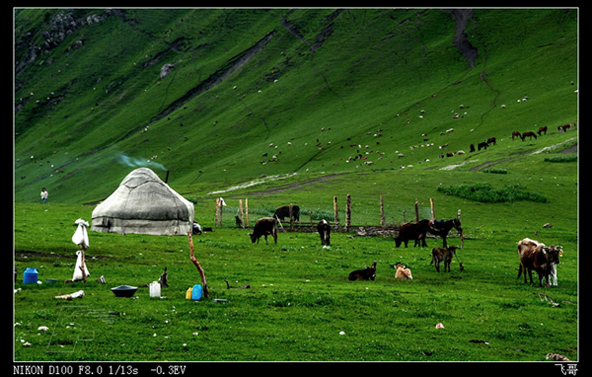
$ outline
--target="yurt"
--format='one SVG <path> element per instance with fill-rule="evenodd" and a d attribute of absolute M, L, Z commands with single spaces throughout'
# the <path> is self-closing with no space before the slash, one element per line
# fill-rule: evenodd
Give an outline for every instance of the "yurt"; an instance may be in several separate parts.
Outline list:
<path fill-rule="evenodd" d="M 95 208 L 92 214 L 92 223 L 91 230 L 101 232 L 131 233 L 159 235 L 185 235 L 193 229 L 194 205 L 184 198 L 166 184 L 151 170 L 147 168 L 140 168 L 133 171 L 125 177 L 117 189 L 106 199 Z"/>

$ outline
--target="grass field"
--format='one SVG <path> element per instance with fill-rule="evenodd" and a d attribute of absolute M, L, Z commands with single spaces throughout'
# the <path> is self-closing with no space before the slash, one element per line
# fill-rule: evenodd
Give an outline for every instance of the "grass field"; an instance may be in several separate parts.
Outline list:
<path fill-rule="evenodd" d="M 534 158 L 547 166 L 553 184 L 532 185 L 548 202 L 483 203 L 444 195 L 437 190 L 439 180 L 462 182 L 471 178 L 502 187 L 518 179 L 520 173 L 492 174 L 476 171 L 443 171 L 437 175 L 413 173 L 418 186 L 431 186 L 438 217 L 452 218 L 461 207 L 466 246 L 458 254 L 466 269 L 461 274 L 457 261 L 453 262 L 451 273 L 438 273 L 430 263 L 430 250 L 442 241 L 428 240 L 428 248 L 396 248 L 392 238 L 351 237 L 354 233 L 333 233 L 331 248 L 322 248 L 315 233 L 280 233 L 278 245 L 251 244 L 246 231 L 235 229 L 232 213 L 225 214 L 226 224 L 213 232 L 194 237 L 197 258 L 205 269 L 212 297 L 196 302 L 184 299 L 186 290 L 200 279 L 189 258 L 188 238 L 91 233 L 87 265 L 92 274 L 90 283 L 61 284 L 72 276 L 76 246 L 70 242 L 75 218 L 89 219 L 94 206 L 62 204 L 15 204 L 15 261 L 20 273 L 28 266 L 39 268 L 41 285 L 15 285 L 22 290 L 15 294 L 15 360 L 544 360 L 547 352 L 562 353 L 574 361 L 578 354 L 577 198 L 575 184 L 575 162 L 549 163 L 539 154 Z M 559 266 L 559 287 L 543 288 L 516 280 L 518 261 L 515 242 L 525 237 L 564 246 L 565 254 Z M 364 194 L 353 195 L 352 221 L 365 206 L 377 206 L 379 192 L 385 191 L 386 212 L 396 211 L 392 222 L 402 221 L 397 210 L 407 206 L 411 214 L 415 190 L 400 183 L 381 191 L 399 173 L 408 183 L 410 176 L 399 172 L 385 171 L 372 174 L 372 179 L 359 180 L 355 187 Z M 280 203 L 289 197 L 331 213 L 332 197 L 321 193 L 328 191 L 341 196 L 352 176 L 344 175 L 324 181 L 320 189 L 307 182 L 291 183 L 285 190 L 267 197 L 265 203 Z M 143 285 L 157 279 L 166 265 L 170 275 L 170 287 L 163 289 L 163 299 L 150 298 L 148 288 L 139 288 L 135 299 L 116 298 L 109 288 L 122 284 Z M 213 198 L 197 197 L 196 218 L 205 226 L 213 225 Z M 377 281 L 353 282 L 346 280 L 349 272 L 377 261 Z M 259 193 L 268 189 L 256 186 L 224 199 L 233 206 L 239 197 L 248 197 L 255 212 L 261 204 Z M 413 281 L 395 280 L 393 265 L 400 262 L 412 268 Z M 78 301 L 66 302 L 52 297 L 84 289 L 86 296 Z M 225 278 L 235 287 L 250 283 L 251 289 L 227 290 Z M 358 218 L 360 222 L 378 225 L 378 212 L 374 217 Z M 92 281 L 103 274 L 108 283 L 103 286 Z M 228 299 L 229 303 L 215 303 L 212 298 Z M 44 283 L 47 278 L 59 279 L 57 284 Z M 37 331 L 38 326 L 49 326 L 48 332 Z M 541 228 L 545 222 L 552 222 L 553 228 Z M 436 323 L 443 323 L 445 329 L 435 329 Z M 458 244 L 458 238 L 452 238 L 448 244 Z"/>
<path fill-rule="evenodd" d="M 14 359 L 18 361 L 267 360 L 543 361 L 547 353 L 558 353 L 579 361 L 578 195 L 579 191 L 578 52 L 578 9 L 475 9 L 463 32 L 478 54 L 472 67 L 453 42 L 457 25 L 451 14 L 438 9 L 182 9 L 174 10 L 15 9 L 14 263 L 19 272 L 14 295 Z M 195 302 L 185 299 L 185 291 L 200 280 L 190 259 L 187 237 L 106 234 L 91 232 L 87 260 L 91 281 L 66 285 L 62 281 L 72 278 L 77 247 L 71 242 L 75 219 L 91 220 L 92 209 L 112 192 L 128 173 L 143 164 L 163 177 L 170 170 L 169 185 L 195 204 L 195 219 L 203 226 L 214 226 L 215 197 L 225 197 L 224 226 L 194 238 L 196 256 L 204 268 L 212 297 Z M 422 219 L 430 217 L 430 197 L 435 201 L 435 218 L 454 218 L 461 209 L 465 248 L 457 253 L 466 271 L 454 260 L 451 273 L 438 273 L 430 263 L 430 249 L 443 241 L 428 239 L 428 248 L 396 248 L 392 238 L 356 236 L 357 226 L 379 226 L 381 193 L 388 225 L 413 219 L 416 198 Z M 240 199 L 249 199 L 250 223 L 281 205 L 296 204 L 302 208 L 301 220 L 309 223 L 309 214 L 332 221 L 334 196 L 338 198 L 340 224 L 344 224 L 346 195 L 352 196 L 352 232 L 332 234 L 332 247 L 322 249 L 316 233 L 280 232 L 278 244 L 251 244 L 246 231 L 234 227 Z M 543 288 L 516 280 L 518 269 L 517 241 L 527 237 L 565 248 L 558 270 L 559 287 Z M 140 288 L 133 299 L 116 298 L 109 289 L 120 284 L 145 285 L 157 279 L 166 266 L 171 277 L 160 298 L 150 298 L 148 288 Z M 348 273 L 377 261 L 377 279 L 369 282 L 348 282 Z M 535 139 L 511 140 L 512 131 L 535 131 L 546 125 L 549 131 Z M 37 267 L 42 284 L 22 285 L 22 272 L 28 267 Z M 400 262 L 411 268 L 414 280 L 395 280 L 393 265 Z M 77 26 L 59 41 L 60 20 L 71 16 Z M 64 301 L 53 297 L 83 289 L 83 299 Z M 495 136 L 496 144 L 471 153 L 469 147 Z M 158 76 L 164 63 L 176 65 L 166 78 Z M 41 186 L 49 190 L 48 204 L 38 203 Z M 250 284 L 250 289 L 226 289 L 225 278 L 235 287 Z M 571 131 L 560 133 L 556 126 L 573 123 Z M 104 274 L 105 286 L 93 281 Z M 438 158 L 449 151 L 455 156 Z"/>

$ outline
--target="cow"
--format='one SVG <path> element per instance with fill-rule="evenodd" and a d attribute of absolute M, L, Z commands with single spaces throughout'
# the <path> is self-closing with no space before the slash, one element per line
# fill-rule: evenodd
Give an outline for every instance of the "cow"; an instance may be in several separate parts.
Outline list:
<path fill-rule="evenodd" d="M 517 131 L 513 131 L 512 134 L 512 139 L 513 141 L 515 137 L 522 138 L 521 133 Z"/>
<path fill-rule="evenodd" d="M 526 131 L 528 132 L 524 132 L 521 136 L 522 141 L 524 141 L 526 136 L 530 137 L 530 139 L 531 141 L 533 136 L 536 140 L 537 138 L 537 137 L 535 133 L 531 131 Z"/>
<path fill-rule="evenodd" d="M 396 271 L 395 278 L 404 279 L 408 279 L 412 280 L 413 279 L 412 274 L 410 269 L 405 266 L 401 264 L 397 264 L 396 267 Z"/>
<path fill-rule="evenodd" d="M 274 218 L 270 217 L 265 217 L 257 220 L 252 233 L 249 234 L 249 235 L 253 244 L 256 240 L 258 245 L 259 241 L 259 238 L 264 235 L 267 246 L 268 242 L 267 236 L 271 234 L 274 239 L 276 245 L 277 244 L 278 224 L 278 220 Z"/>
<path fill-rule="evenodd" d="M 542 127 L 539 127 L 538 134 L 540 137 L 543 132 L 546 136 L 546 134 L 548 127 L 546 126 Z"/>
<path fill-rule="evenodd" d="M 348 280 L 352 281 L 361 280 L 373 280 L 374 282 L 376 275 L 376 266 L 377 262 L 375 260 L 372 265 L 369 267 L 367 266 L 366 265 L 364 269 L 360 270 L 356 270 L 351 272 L 348 277 Z"/>
<path fill-rule="evenodd" d="M 557 286 L 557 274 L 556 265 L 560 263 L 559 258 L 562 254 L 561 246 L 551 246 L 549 247 L 537 241 L 526 238 L 517 243 L 520 260 L 520 264 L 517 279 L 524 273 L 524 283 L 527 283 L 527 270 L 530 279 L 530 283 L 533 284 L 532 275 L 532 269 L 537 272 L 539 280 L 539 286 L 543 286 L 543 280 L 546 280 L 546 286 L 549 286 L 549 277 L 552 277 L 552 285 Z"/>
<path fill-rule="evenodd" d="M 289 206 L 281 206 L 276 209 L 276 210 L 273 216 L 274 217 L 284 222 L 284 218 L 289 218 L 290 216 Z M 293 204 L 292 209 L 292 215 L 295 221 L 300 221 L 299 218 L 300 210 L 299 206 Z"/>
<path fill-rule="evenodd" d="M 447 269 L 450 273 L 450 265 L 453 258 L 456 252 L 457 246 L 451 246 L 447 248 L 445 247 L 437 247 L 432 249 L 432 260 L 429 264 L 434 264 L 437 272 L 440 272 L 440 263 L 444 261 L 444 273 Z"/>
<path fill-rule="evenodd" d="M 496 145 L 496 138 L 494 137 L 492 137 L 487 140 L 487 144 L 489 145 L 491 144 Z"/>
<path fill-rule="evenodd" d="M 330 246 L 330 236 L 331 228 L 328 222 L 324 219 L 317 224 L 317 230 L 320 236 L 321 241 L 321 245 L 325 246 Z"/>
<path fill-rule="evenodd" d="M 475 148 L 474 144 L 470 144 L 470 152 L 475 152 Z"/>
<path fill-rule="evenodd" d="M 479 152 L 482 148 L 486 150 L 488 145 L 488 143 L 486 142 L 482 142 L 478 144 L 478 150 Z"/>
<path fill-rule="evenodd" d="M 405 242 L 404 243 L 406 249 L 408 246 L 408 241 L 414 239 L 416 247 L 421 241 L 421 247 L 427 247 L 425 240 L 426 235 L 427 231 L 427 227 L 422 222 L 414 223 L 416 222 L 404 223 L 406 224 L 401 225 L 398 235 L 394 239 L 396 243 L 396 247 L 400 247 L 401 243 Z"/>

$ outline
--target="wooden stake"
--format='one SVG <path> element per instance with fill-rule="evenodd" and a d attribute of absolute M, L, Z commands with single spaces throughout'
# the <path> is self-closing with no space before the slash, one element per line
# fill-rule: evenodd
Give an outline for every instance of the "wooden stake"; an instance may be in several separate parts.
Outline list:
<path fill-rule="evenodd" d="M 290 230 L 292 231 L 294 230 L 294 226 L 293 209 L 293 205 L 294 204 L 290 203 L 289 208 L 289 212 L 290 226 Z"/>
<path fill-rule="evenodd" d="M 215 221 L 215 227 L 218 227 L 218 223 L 219 209 L 219 204 L 220 200 L 218 196 L 216 199 L 216 204 Z"/>
<path fill-rule="evenodd" d="M 79 267 L 82 272 L 83 280 L 86 285 L 87 282 L 85 268 L 84 269 L 85 263 L 85 250 L 83 245 L 84 243 L 80 245 L 81 247 L 81 264 Z"/>
<path fill-rule="evenodd" d="M 415 222 L 419 222 L 419 207 L 418 200 L 416 197 L 415 202 Z"/>
<path fill-rule="evenodd" d="M 239 199 L 240 216 L 242 225 L 242 229 L 245 229 L 244 214 L 243 208 L 243 204 L 242 199 Z"/>
<path fill-rule="evenodd" d="M 339 224 L 338 213 L 338 207 L 337 196 L 335 196 L 333 197 L 334 213 L 334 223 L 335 229 L 337 229 Z"/>
<path fill-rule="evenodd" d="M 461 244 L 461 249 L 464 249 L 464 237 L 463 232 L 460 232 Z M 460 222 L 461 220 L 461 209 L 458 209 L 457 218 Z M 462 225 L 462 222 L 461 223 Z"/>
<path fill-rule="evenodd" d="M 436 220 L 435 219 L 434 208 L 434 203 L 433 198 L 430 198 L 430 202 L 431 216 L 432 221 Z"/>
<path fill-rule="evenodd" d="M 200 264 L 196 259 L 194 255 L 194 249 L 192 239 L 192 232 L 187 232 L 188 236 L 190 248 L 190 258 L 193 263 L 196 267 L 200 275 L 202 283 L 204 297 L 209 298 L 209 291 L 205 276 L 205 274 Z"/>
<path fill-rule="evenodd" d="M 245 204 L 246 220 L 246 227 L 249 227 L 249 217 L 248 202 L 248 198 L 245 199 Z"/>
<path fill-rule="evenodd" d="M 385 220 L 384 208 L 383 201 L 383 196 L 381 192 L 380 197 L 380 207 L 381 223 L 381 227 L 384 228 L 385 228 L 386 225 Z"/>
<path fill-rule="evenodd" d="M 351 195 L 349 194 L 347 194 L 346 201 L 346 231 L 349 231 L 349 229 L 351 225 Z"/>

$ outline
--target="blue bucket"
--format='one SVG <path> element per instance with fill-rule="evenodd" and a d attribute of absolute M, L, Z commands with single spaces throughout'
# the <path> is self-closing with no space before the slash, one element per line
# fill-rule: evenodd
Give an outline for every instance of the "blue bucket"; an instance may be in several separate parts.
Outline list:
<path fill-rule="evenodd" d="M 26 284 L 37 283 L 38 279 L 38 273 L 37 269 L 29 267 L 24 271 L 23 278 L 23 283 Z"/>
<path fill-rule="evenodd" d="M 197 301 L 201 298 L 203 293 L 203 289 L 201 285 L 199 284 L 195 284 L 193 287 L 191 299 L 195 301 Z"/>

